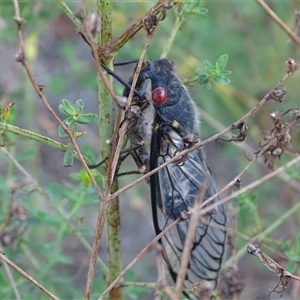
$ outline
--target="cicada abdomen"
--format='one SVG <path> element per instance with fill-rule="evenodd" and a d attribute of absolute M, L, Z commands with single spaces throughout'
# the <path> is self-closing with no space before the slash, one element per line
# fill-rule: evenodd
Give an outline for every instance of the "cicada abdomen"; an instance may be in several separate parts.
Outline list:
<path fill-rule="evenodd" d="M 138 164 L 145 164 L 147 170 L 152 170 L 173 158 L 175 154 L 186 147 L 186 138 L 198 136 L 198 119 L 195 105 L 182 83 L 173 71 L 173 64 L 168 58 L 145 63 L 138 78 L 136 89 L 149 103 L 148 107 L 142 111 L 136 123 L 130 130 L 129 137 L 134 145 L 141 138 L 145 143 L 145 147 L 141 147 L 138 151 L 139 160 Z M 165 228 L 193 206 L 201 190 L 205 191 L 204 201 L 216 193 L 216 187 L 202 150 L 198 149 L 188 153 L 184 160 L 178 164 L 171 163 L 150 177 L 151 199 L 154 225 L 156 234 L 161 233 Z M 199 222 L 193 243 L 185 283 L 185 288 L 190 288 L 204 280 L 211 281 L 216 284 L 224 253 L 226 234 L 224 227 L 226 223 L 226 214 L 224 206 L 220 205 L 217 209 L 211 211 L 204 216 L 205 222 Z M 164 250 L 163 255 L 172 277 L 176 281 L 177 273 L 180 266 L 180 260 L 188 229 L 188 220 L 182 220 L 178 225 L 168 232 L 161 238 L 160 242 Z M 216 197 L 210 204 L 217 202 L 220 198 Z M 188 297 L 193 298 L 193 294 L 185 293 Z M 123 95 L 128 95 L 126 88 Z"/>

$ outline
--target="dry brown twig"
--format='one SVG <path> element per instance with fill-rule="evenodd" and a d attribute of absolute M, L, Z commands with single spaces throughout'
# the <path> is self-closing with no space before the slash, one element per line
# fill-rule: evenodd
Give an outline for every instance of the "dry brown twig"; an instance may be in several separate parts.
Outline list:
<path fill-rule="evenodd" d="M 11 287 L 14 292 L 16 299 L 16 300 L 20 300 L 22 299 L 16 283 L 10 268 L 9 267 L 6 263 L 3 263 L 3 266 L 7 275 Z M 5 254 L 0 247 L 0 254 L 6 255 Z M 0 264 L 0 267 L 2 267 L 2 264 Z"/>
<path fill-rule="evenodd" d="M 37 93 L 42 100 L 45 105 L 61 126 L 65 129 L 79 156 L 89 175 L 89 170 L 86 165 L 78 147 L 77 146 L 76 142 L 68 128 L 64 126 L 61 121 L 56 115 L 49 105 L 39 86 L 34 80 L 32 73 L 28 65 L 26 60 L 26 56 L 24 50 L 24 45 L 22 35 L 21 26 L 24 20 L 21 19 L 19 15 L 19 9 L 15 8 L 16 14 L 15 20 L 17 24 L 19 29 L 18 31 L 20 39 L 21 51 L 22 55 L 19 57 L 20 61 L 24 66 L 33 85 Z M 184 154 L 194 150 L 216 139 L 216 138 L 233 129 L 233 125 L 231 125 L 224 130 L 220 133 L 205 141 L 196 145 L 190 149 L 184 151 L 180 153 L 180 157 Z M 120 190 L 114 194 L 110 196 L 110 200 L 137 183 L 143 180 L 167 165 L 167 163 L 154 170 L 138 180 L 134 182 L 130 185 Z M 266 96 L 260 103 L 240 120 L 243 120 L 249 116 L 254 114 L 259 108 L 263 106 L 266 101 L 268 100 Z M 287 77 L 283 77 L 281 84 L 291 75 L 297 70 L 298 70 L 299 66 L 297 66 Z M 123 138 L 125 136 L 126 126 L 124 126 L 124 132 L 122 127 Z M 115 159 L 114 164 L 112 169 L 114 170 L 117 163 L 117 159 Z M 179 158 L 174 157 L 169 163 L 172 163 Z M 96 188 L 99 194 L 102 195 L 101 191 Z M 14 4 L 18 3 L 17 0 L 14 0 Z M 239 121 L 233 124 L 235 127 Z M 14 6 L 18 8 L 18 5 Z M 111 180 L 113 177 L 112 173 Z M 136 79 L 138 75 L 137 73 Z"/>
<path fill-rule="evenodd" d="M 289 130 L 293 125 L 297 124 L 299 117 L 297 111 L 295 114 L 295 119 L 290 123 L 286 125 L 280 125 L 280 130 L 277 131 L 277 134 L 275 134 L 269 139 L 268 143 L 260 147 L 259 151 L 256 152 L 256 157 L 254 157 L 244 169 L 230 182 L 224 187 L 220 190 L 214 195 L 208 199 L 203 203 L 203 206 L 207 204 L 213 200 L 214 198 L 218 196 L 231 187 L 235 185 L 242 176 L 259 157 L 265 155 L 269 152 L 273 152 L 281 146 L 283 150 L 286 143 L 286 139 L 287 141 L 286 135 L 288 135 Z M 261 181 L 261 183 L 263 182 L 265 181 Z"/>
<path fill-rule="evenodd" d="M 114 176 L 118 162 L 123 140 L 125 136 L 127 127 L 127 122 L 125 121 L 122 126 L 117 146 L 114 155 L 112 162 L 108 164 L 108 169 L 110 170 L 107 183 L 107 188 L 102 199 L 102 203 L 101 209 L 98 215 L 92 254 L 90 262 L 87 280 L 85 295 L 85 299 L 89 299 L 91 294 L 92 285 L 95 272 L 95 267 L 103 229 L 104 225 L 104 221 L 106 218 L 106 214 L 109 204 L 112 200 L 110 191 L 113 181 Z M 131 90 L 130 94 L 128 98 L 128 103 L 131 100 L 133 93 L 134 88 L 138 77 L 138 73 L 142 66 L 142 63 L 147 50 L 154 35 L 157 25 L 161 18 L 159 17 L 156 24 L 153 26 L 151 31 L 147 31 L 147 36 L 140 60 L 138 64 L 136 72 L 134 76 Z M 93 45 L 93 43 L 91 43 L 93 53 L 95 57 L 99 57 L 96 54 L 96 49 Z M 95 59 L 97 60 L 98 69 L 101 69 L 100 65 L 99 60 Z M 117 124 L 115 131 L 115 136 L 118 129 L 119 124 Z"/>
<path fill-rule="evenodd" d="M 241 194 L 246 192 L 246 191 L 250 190 L 268 180 L 273 177 L 278 175 L 281 172 L 289 168 L 300 161 L 300 155 L 295 158 L 279 168 L 273 171 L 257 180 L 226 197 L 222 199 L 216 203 L 207 207 L 202 210 L 201 211 L 201 215 L 204 215 L 213 209 L 216 209 L 218 206 L 223 204 L 231 200 Z M 208 201 L 212 201 L 213 197 L 216 197 L 212 195 L 211 199 L 206 200 Z"/>
<path fill-rule="evenodd" d="M 4 253 L 0 251 L 0 259 L 5 263 L 16 271 L 33 284 L 37 287 L 52 299 L 56 300 L 60 300 L 59 299 L 43 286 L 40 284 L 27 273 L 25 272 L 6 257 Z"/>
<path fill-rule="evenodd" d="M 109 46 L 109 51 L 116 52 L 120 49 L 121 45 L 123 45 L 135 35 L 139 30 L 145 26 L 144 21 L 145 20 L 150 18 L 148 17 L 155 15 L 163 13 L 165 10 L 170 8 L 177 3 L 177 1 L 161 0 L 159 0 L 145 15 L 132 24 L 125 32 L 110 45 Z"/>
<path fill-rule="evenodd" d="M 262 0 L 257 0 L 258 3 L 273 20 L 283 29 L 283 31 L 287 33 L 287 34 L 291 39 L 297 46 L 300 46 L 300 38 L 284 23 L 269 6 Z"/>
<path fill-rule="evenodd" d="M 300 68 L 300 64 L 296 64 L 293 59 L 288 59 L 286 63 L 288 65 L 288 69 L 286 73 L 278 83 L 274 87 L 260 102 L 242 117 L 231 125 L 227 127 L 220 132 L 207 139 L 196 144 L 180 152 L 167 162 L 164 163 L 157 168 L 151 171 L 124 187 L 118 190 L 118 191 L 111 195 L 112 199 L 118 196 L 122 193 L 144 180 L 165 167 L 169 164 L 176 162 L 180 157 L 185 155 L 214 141 L 218 138 L 227 133 L 235 129 L 240 124 L 245 121 L 248 117 L 253 116 L 260 108 L 264 106 L 266 102 L 270 100 L 270 96 L 274 90 L 276 90 Z"/>
<path fill-rule="evenodd" d="M 239 300 L 239 294 L 243 291 L 244 285 L 240 282 L 239 277 L 239 270 L 237 262 L 237 251 L 236 242 L 237 224 L 237 220 L 236 216 L 237 212 L 234 208 L 228 210 L 228 214 L 231 219 L 232 228 L 231 235 L 229 235 L 227 239 L 230 247 L 231 255 L 233 257 L 232 270 L 228 269 L 224 270 L 223 274 L 223 288 L 220 292 L 222 296 L 228 298 L 232 298 L 232 300 Z M 227 270 L 230 276 L 226 276 L 227 274 Z"/>
<path fill-rule="evenodd" d="M 300 281 L 300 277 L 294 275 L 289 272 L 279 264 L 263 252 L 263 250 L 260 246 L 252 244 L 251 244 L 247 246 L 247 252 L 250 254 L 257 256 L 265 266 L 267 269 L 278 274 L 278 281 L 276 286 L 270 291 L 269 295 L 269 299 L 271 299 L 271 294 L 274 293 L 278 293 L 281 298 L 283 294 L 288 285 L 289 280 L 292 279 L 299 281 Z"/>
<path fill-rule="evenodd" d="M 203 184 L 203 188 L 200 190 L 194 206 L 189 213 L 192 214 L 191 215 L 188 221 L 189 223 L 188 229 L 182 253 L 181 254 L 180 267 L 177 275 L 175 291 L 177 299 L 180 299 L 180 295 L 181 295 L 185 280 L 188 267 L 190 260 L 190 255 L 192 247 L 193 247 L 194 239 L 199 221 L 199 211 L 205 195 L 207 183 L 209 178 L 205 177 Z"/>
<path fill-rule="evenodd" d="M 210 139 L 200 143 L 200 147 L 206 143 L 210 142 L 226 132 L 230 131 L 230 129 L 234 128 L 235 124 L 239 124 L 240 121 L 244 121 L 245 118 L 255 113 L 266 101 L 270 100 L 270 96 L 274 89 L 278 89 L 279 86 L 292 75 L 295 71 L 299 69 L 298 65 L 291 68 L 290 67 L 287 73 L 280 81 L 262 100 L 258 105 L 254 107 L 251 111 L 238 121 Z M 219 202 L 212 205 L 201 211 L 200 216 L 208 212 L 213 209 L 217 208 L 219 205 L 224 203 L 232 199 L 243 192 L 260 184 L 266 180 L 277 174 L 285 168 L 290 166 L 300 159 L 298 157 L 298 160 L 294 160 L 285 166 L 284 166 L 261 179 L 253 183 L 247 187 L 236 193 L 224 199 Z M 203 206 L 220 194 L 230 187 L 235 184 L 235 183 L 241 176 L 257 159 L 261 155 L 267 151 L 268 147 L 275 142 L 276 138 L 270 140 L 266 146 L 262 149 L 260 151 L 257 155 L 241 173 L 229 184 L 215 195 L 203 203 L 202 207 Z M 143 176 L 139 179 L 129 186 L 132 186 L 149 176 L 156 172 L 160 169 L 164 167 L 169 163 L 176 161 L 177 155 L 169 162 L 150 172 Z M 185 154 L 198 148 L 199 145 L 195 145 L 190 149 L 184 150 L 177 156 L 181 156 Z M 121 192 L 119 191 L 112 195 L 112 197 Z"/>
<path fill-rule="evenodd" d="M 102 193 L 90 170 L 87 165 L 79 148 L 74 137 L 73 136 L 71 131 L 61 120 L 54 111 L 42 91 L 43 85 L 38 84 L 35 80 L 30 66 L 29 66 L 25 49 L 24 45 L 24 41 L 22 31 L 22 26 L 26 21 L 20 17 L 20 14 L 18 0 L 13 0 L 14 7 L 15 11 L 14 21 L 16 22 L 18 28 L 18 32 L 20 47 L 20 52 L 16 56 L 16 60 L 22 64 L 33 87 L 39 97 L 42 101 L 45 106 L 58 123 L 64 130 L 67 134 L 81 162 L 96 190 L 99 197 L 101 199 Z"/>
<path fill-rule="evenodd" d="M 163 235 L 175 226 L 181 221 L 181 218 L 179 218 L 176 220 L 168 226 L 158 235 L 139 252 L 139 253 L 132 261 L 119 275 L 107 288 L 104 292 L 99 298 L 98 300 L 103 300 L 104 298 L 109 292 L 118 282 L 135 263 L 159 240 Z"/>
<path fill-rule="evenodd" d="M 152 40 L 158 24 L 164 18 L 164 14 L 162 11 L 161 13 L 157 18 L 155 15 L 156 21 L 152 26 L 151 28 L 147 27 L 146 26 L 147 36 L 146 41 L 134 74 L 133 76 L 131 88 L 129 94 L 126 105 L 126 111 L 130 106 L 131 102 L 134 91 L 137 81 L 147 50 L 150 45 L 151 41 Z M 112 182 L 115 174 L 116 168 L 118 162 L 121 149 L 123 141 L 125 137 L 127 131 L 128 121 L 126 118 L 122 125 L 120 131 L 119 130 L 120 122 L 118 125 L 117 123 L 116 132 L 119 131 L 119 137 L 118 142 L 115 153 L 111 168 L 112 168 L 112 171 L 110 175 L 111 176 L 109 180 Z M 149 18 L 150 20 L 152 15 L 151 15 L 146 19 L 144 19 L 144 23 L 146 23 Z"/>

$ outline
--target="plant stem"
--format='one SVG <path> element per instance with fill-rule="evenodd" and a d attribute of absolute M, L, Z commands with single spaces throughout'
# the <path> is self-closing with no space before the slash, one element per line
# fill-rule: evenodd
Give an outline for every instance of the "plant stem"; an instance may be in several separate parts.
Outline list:
<path fill-rule="evenodd" d="M 269 225 L 267 229 L 251 239 L 258 241 L 262 242 L 264 238 L 265 238 L 278 227 L 283 224 L 284 221 L 288 219 L 295 213 L 299 211 L 300 207 L 300 201 L 278 219 L 273 223 Z M 247 255 L 247 250 L 245 246 L 238 251 L 236 258 L 237 260 L 241 259 L 246 253 Z M 232 258 L 228 260 L 227 260 L 225 266 L 224 264 L 224 268 L 231 266 L 232 262 Z"/>
<path fill-rule="evenodd" d="M 23 167 L 11 154 L 11 153 L 6 150 L 3 146 L 0 151 L 4 153 L 13 164 L 20 173 L 24 176 L 30 178 L 30 181 L 35 182 L 36 186 L 35 186 L 34 190 L 42 196 L 44 200 L 48 203 L 53 210 L 62 220 L 65 226 L 67 226 L 69 230 L 78 240 L 81 243 L 88 253 L 92 253 L 92 249 L 90 245 L 86 239 L 72 223 L 69 219 L 70 219 L 57 205 L 55 201 L 51 198 L 39 184 L 31 174 L 26 171 Z M 102 260 L 98 256 L 97 260 L 99 267 L 106 276 L 108 274 L 108 270 L 106 266 Z M 3 223 L 0 229 L 0 234 L 3 227 Z"/>
<path fill-rule="evenodd" d="M 174 40 L 177 34 L 177 33 L 183 22 L 183 20 L 178 14 L 175 21 L 175 23 L 172 30 L 167 42 L 164 48 L 160 58 L 165 58 L 167 56 L 171 46 L 172 46 Z"/>
<path fill-rule="evenodd" d="M 67 145 L 65 145 L 50 138 L 31 131 L 12 125 L 8 124 L 9 123 L 0 122 L 0 134 L 2 134 L 8 132 L 33 140 L 37 142 L 42 143 L 48 146 L 59 150 L 63 152 L 65 152 L 67 148 Z M 94 162 L 86 157 L 84 157 L 85 161 L 90 164 L 93 164 Z M 78 157 L 77 153 L 74 152 L 74 156 Z"/>
<path fill-rule="evenodd" d="M 83 26 L 79 19 L 75 17 L 73 13 L 70 9 L 65 3 L 63 0 L 56 0 L 56 2 L 60 5 L 63 10 L 68 16 L 75 25 L 79 31 L 83 30 Z"/>
<path fill-rule="evenodd" d="M 45 136 L 43 136 L 34 132 L 12 125 L 8 124 L 9 123 L 0 122 L 0 133 L 7 132 L 9 132 L 35 141 L 60 150 L 62 151 L 66 151 L 67 146 L 52 139 Z"/>
<path fill-rule="evenodd" d="M 122 270 L 120 227 L 119 200 L 115 198 L 109 205 L 107 213 L 107 249 L 109 268 L 109 274 L 107 279 L 108 285 L 119 275 Z M 102 157 L 110 157 L 108 164 L 108 169 L 105 175 L 105 178 L 110 178 L 110 167 L 112 160 L 112 145 L 107 143 L 107 141 L 112 139 L 113 135 L 114 124 L 113 120 L 114 116 L 113 102 L 102 80 L 99 80 L 99 98 L 100 134 L 100 143 Z M 98 38 L 100 43 L 98 45 L 104 48 L 112 43 L 112 17 L 111 13 L 112 7 L 111 0 L 102 0 L 97 2 L 98 4 L 98 12 L 101 17 L 101 34 Z M 121 289 L 114 288 L 110 291 L 109 298 L 113 300 L 122 299 Z M 106 183 L 107 194 L 115 192 L 119 189 L 116 181 L 111 185 L 108 179 Z M 108 61 L 104 62 L 112 70 L 112 58 Z M 107 190 L 111 187 L 111 191 Z M 110 198 L 106 199 L 110 201 Z"/>

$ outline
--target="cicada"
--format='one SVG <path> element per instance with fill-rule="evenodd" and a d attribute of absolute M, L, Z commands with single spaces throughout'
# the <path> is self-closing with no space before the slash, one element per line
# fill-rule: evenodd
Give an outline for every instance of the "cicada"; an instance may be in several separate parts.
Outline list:
<path fill-rule="evenodd" d="M 138 143 L 142 145 L 134 157 L 138 167 L 145 166 L 146 172 L 154 169 L 173 158 L 176 154 L 188 147 L 192 140 L 198 139 L 199 119 L 196 106 L 183 84 L 174 72 L 172 60 L 166 59 L 161 59 L 144 63 L 138 78 L 135 90 L 148 102 L 148 106 L 140 111 L 128 130 L 128 135 L 133 146 Z M 205 191 L 204 201 L 216 193 L 215 183 L 202 150 L 197 149 L 188 153 L 180 163 L 172 163 L 157 172 L 150 177 L 151 200 L 154 226 L 156 234 L 160 234 L 164 228 L 190 210 L 193 206 L 201 190 Z M 204 216 L 206 222 L 199 222 L 191 251 L 185 283 L 185 288 L 191 288 L 201 281 L 212 281 L 216 285 L 225 249 L 226 232 L 223 227 L 227 224 L 225 206 L 219 205 L 217 209 L 212 210 Z M 164 235 L 160 240 L 163 250 L 163 255 L 172 278 L 176 280 L 188 228 L 188 220 L 183 220 L 172 229 Z M 133 98 L 133 105 L 130 109 L 141 106 L 140 103 L 144 102 L 135 94 Z M 194 298 L 198 296 L 197 291 L 193 294 L 185 292 L 186 297 Z M 128 96 L 130 90 L 126 87 L 123 95 Z M 220 201 L 217 196 L 210 204 Z"/>

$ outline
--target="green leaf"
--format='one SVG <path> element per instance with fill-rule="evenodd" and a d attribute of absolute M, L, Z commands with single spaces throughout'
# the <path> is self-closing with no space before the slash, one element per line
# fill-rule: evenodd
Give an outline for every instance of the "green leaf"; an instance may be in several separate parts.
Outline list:
<path fill-rule="evenodd" d="M 219 58 L 218 58 L 216 62 L 216 66 L 220 68 L 218 69 L 224 70 L 228 61 L 228 55 L 226 54 L 221 55 Z"/>
<path fill-rule="evenodd" d="M 66 167 L 72 166 L 74 159 L 73 149 L 73 145 L 69 142 L 69 143 L 66 150 L 65 155 L 64 153 L 63 165 Z"/>
<path fill-rule="evenodd" d="M 206 74 L 201 74 L 199 77 L 199 83 L 202 85 L 208 84 L 206 83 L 209 82 L 209 76 Z"/>
<path fill-rule="evenodd" d="M 73 118 L 73 117 L 69 117 L 64 120 L 63 121 L 64 124 L 73 131 L 76 130 L 77 125 L 76 124 L 76 119 Z M 58 129 L 58 135 L 61 137 L 66 137 L 67 135 L 67 134 L 61 126 L 59 126 Z"/>
<path fill-rule="evenodd" d="M 61 126 L 59 126 L 58 129 L 58 133 L 59 137 L 66 137 L 67 135 L 67 134 Z"/>
<path fill-rule="evenodd" d="M 230 75 L 232 72 L 228 70 L 222 70 L 221 73 L 222 75 L 227 76 L 225 75 Z"/>
<path fill-rule="evenodd" d="M 62 104 L 61 103 L 58 107 L 60 114 L 65 117 L 69 117 L 70 115 L 66 113 Z"/>
<path fill-rule="evenodd" d="M 209 17 L 208 12 L 210 11 L 208 9 L 204 8 L 200 8 L 200 14 L 205 16 L 208 17 Z"/>
<path fill-rule="evenodd" d="M 84 105 L 83 101 L 80 99 L 78 99 L 75 104 L 75 110 L 76 114 L 80 114 L 82 112 Z"/>
<path fill-rule="evenodd" d="M 80 124 L 87 124 L 91 122 L 97 118 L 97 115 L 92 113 L 87 113 L 89 114 L 83 114 L 79 115 L 77 119 L 76 120 L 77 123 Z"/>
<path fill-rule="evenodd" d="M 198 75 L 202 75 L 203 73 L 201 69 L 200 68 L 196 68 L 195 73 Z"/>
<path fill-rule="evenodd" d="M 11 108 L 14 104 L 15 103 L 11 102 L 3 109 L 1 109 L 1 113 L 3 117 L 4 122 L 7 122 L 9 118 L 11 112 Z"/>
<path fill-rule="evenodd" d="M 204 86 L 207 90 L 211 90 L 212 88 L 211 83 L 208 81 Z"/>
<path fill-rule="evenodd" d="M 206 73 L 210 74 L 211 70 L 213 67 L 211 63 L 209 61 L 205 60 L 203 63 L 203 66 Z"/>
<path fill-rule="evenodd" d="M 68 115 L 66 116 L 74 116 L 75 112 L 74 108 L 70 103 L 68 100 L 64 99 L 62 99 L 62 103 L 63 109 L 65 113 L 66 114 Z M 64 113 L 63 114 L 64 116 Z"/>
<path fill-rule="evenodd" d="M 224 84 L 228 84 L 230 83 L 230 79 L 226 77 L 221 75 L 222 76 L 216 77 L 214 77 L 214 80 L 219 83 Z"/>

